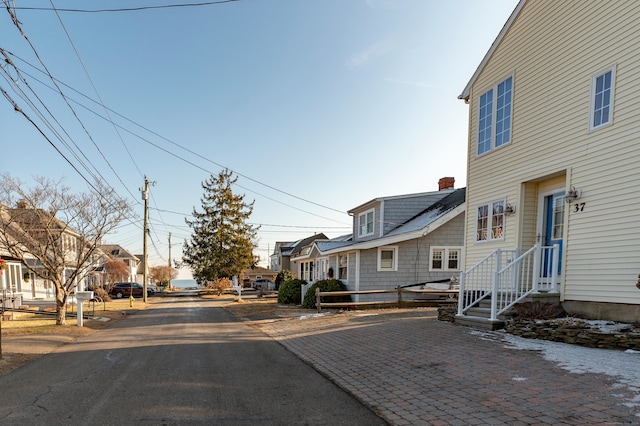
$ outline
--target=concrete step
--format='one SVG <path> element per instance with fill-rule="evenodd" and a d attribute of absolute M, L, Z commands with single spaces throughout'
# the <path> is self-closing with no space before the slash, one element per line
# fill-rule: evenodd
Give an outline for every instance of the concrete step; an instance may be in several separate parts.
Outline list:
<path fill-rule="evenodd" d="M 490 305 L 487 307 L 483 306 L 479 307 L 474 307 L 470 308 L 466 311 L 465 315 L 476 317 L 487 318 L 487 319 L 491 317 L 491 312 Z"/>
<path fill-rule="evenodd" d="M 493 321 L 488 318 L 468 315 L 456 315 L 455 319 L 455 323 L 461 325 L 467 326 L 478 329 L 489 330 L 498 330 L 504 328 L 504 320 L 499 320 Z"/>

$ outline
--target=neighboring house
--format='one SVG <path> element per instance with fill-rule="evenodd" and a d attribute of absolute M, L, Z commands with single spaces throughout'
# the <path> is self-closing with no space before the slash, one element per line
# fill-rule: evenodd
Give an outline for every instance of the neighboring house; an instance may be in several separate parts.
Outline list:
<path fill-rule="evenodd" d="M 272 255 L 271 258 L 272 269 L 277 272 L 284 270 L 290 270 L 296 276 L 296 270 L 292 269 L 292 267 L 290 259 L 298 254 L 305 247 L 317 240 L 327 240 L 326 234 L 320 233 L 292 242 L 277 242 Z M 273 266 L 277 266 L 274 269 Z"/>
<path fill-rule="evenodd" d="M 141 260 L 119 245 L 115 244 L 105 244 L 100 246 L 101 250 L 113 259 L 123 261 L 129 268 L 129 275 L 124 281 L 138 282 L 142 283 L 141 281 L 137 281 L 138 277 L 138 272 Z M 140 273 L 140 280 L 142 276 Z"/>
<path fill-rule="evenodd" d="M 6 269 L 0 270 L 0 298 L 10 298 L 17 294 L 31 298 L 35 298 L 40 293 L 44 294 L 45 290 L 44 281 L 36 282 L 35 277 L 21 261 L 11 256 L 5 251 L 0 249 L 0 259 Z M 50 289 L 51 297 L 53 294 L 52 289 Z"/>
<path fill-rule="evenodd" d="M 322 279 L 333 278 L 340 279 L 351 291 L 376 290 L 389 290 L 401 287 L 447 280 L 458 275 L 462 269 L 465 204 L 465 189 L 453 189 L 453 178 L 440 179 L 440 191 L 377 198 L 348 211 L 353 217 L 354 236 L 327 241 L 317 241 L 303 249 L 292 261 L 297 267 L 298 276 L 310 282 Z M 384 298 L 384 296 L 362 296 L 356 299 L 360 301 Z"/>
<path fill-rule="evenodd" d="M 640 30 L 640 3 L 632 1 L 566 1 L 521 0 L 459 97 L 470 105 L 465 250 L 465 282 L 480 285 L 470 269 L 486 258 L 506 253 L 501 266 L 514 264 L 510 287 L 521 286 L 529 279 L 534 293 L 544 291 L 557 293 L 566 311 L 580 316 L 634 322 L 640 321 L 640 291 L 636 286 L 640 269 L 640 198 L 634 195 L 640 178 L 640 144 L 637 139 L 640 130 L 638 92 L 640 85 Z M 526 267 L 524 258 L 515 258 L 533 248 Z M 499 274 L 496 283 L 507 283 Z M 492 292 L 485 287 L 479 293 Z"/>
<path fill-rule="evenodd" d="M 134 255 L 138 261 L 139 262 L 136 269 L 136 277 L 135 282 L 143 284 L 144 282 L 144 272 L 146 267 L 144 259 L 144 254 L 137 254 L 135 255 Z M 147 279 L 149 274 L 149 270 L 147 268 Z M 150 284 L 149 281 L 148 284 Z"/>
<path fill-rule="evenodd" d="M 257 266 L 253 267 L 247 268 L 243 271 L 242 277 L 243 285 L 245 287 L 249 287 L 253 281 L 260 279 L 264 279 L 274 281 L 277 276 L 278 272 L 273 270 Z"/>
<path fill-rule="evenodd" d="M 25 255 L 23 264 L 17 257 L 11 257 L 11 251 L 17 248 L 17 252 L 13 251 L 13 256 L 19 256 L 23 249 L 18 246 L 27 246 L 41 254 L 40 260 L 48 257 L 51 261 L 63 266 L 64 280 L 79 272 L 82 277 L 86 271 L 95 268 L 91 259 L 84 259 L 85 251 L 79 234 L 48 211 L 29 207 L 25 201 L 19 201 L 15 208 L 2 207 L 2 214 L 3 228 L 1 241 L 5 246 L 0 248 L 1 256 L 9 266 L 0 280 L 2 288 L 7 292 L 15 294 L 19 293 L 24 300 L 50 298 L 55 296 L 54 284 L 49 280 L 41 278 L 37 275 L 46 275 L 43 264 L 30 255 Z M 76 284 L 80 286 L 86 286 L 86 279 Z"/>
<path fill-rule="evenodd" d="M 283 260 L 282 256 L 281 247 L 284 245 L 289 245 L 293 243 L 287 242 L 276 242 L 273 252 L 270 256 L 270 269 L 274 271 L 279 272 L 284 269 L 289 269 L 287 268 L 283 268 L 282 265 Z"/>

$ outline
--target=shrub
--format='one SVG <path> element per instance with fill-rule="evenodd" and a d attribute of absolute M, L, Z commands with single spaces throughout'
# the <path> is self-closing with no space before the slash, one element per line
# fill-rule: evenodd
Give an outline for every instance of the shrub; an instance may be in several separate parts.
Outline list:
<path fill-rule="evenodd" d="M 94 299 L 99 299 L 102 301 L 111 301 L 111 299 L 109 295 L 106 290 L 100 287 L 97 287 L 92 290 L 94 293 Z"/>
<path fill-rule="evenodd" d="M 346 286 L 339 280 L 332 279 L 328 280 L 322 280 L 315 283 L 307 290 L 302 307 L 305 308 L 312 309 L 316 308 L 316 288 L 319 288 L 321 292 L 346 291 Z M 349 295 L 343 296 L 321 296 L 321 302 L 340 302 L 347 303 L 352 301 Z"/>
<path fill-rule="evenodd" d="M 218 278 L 210 282 L 209 280 L 207 283 L 207 288 L 212 289 L 217 292 L 218 295 L 220 295 L 227 289 L 231 288 L 232 286 L 231 280 L 227 278 Z"/>
<path fill-rule="evenodd" d="M 286 282 L 294 279 L 293 273 L 290 270 L 284 269 L 277 274 L 275 281 L 275 289 L 279 291 L 280 285 L 281 285 Z"/>
<path fill-rule="evenodd" d="M 304 280 L 295 279 L 291 279 L 286 281 L 281 284 L 278 293 L 278 303 L 287 304 L 297 304 L 297 305 L 301 303 L 301 285 L 308 283 Z"/>
<path fill-rule="evenodd" d="M 510 311 L 513 318 L 526 319 L 534 319 L 545 320 L 565 317 L 566 313 L 561 306 L 548 302 L 542 303 L 538 301 L 534 302 L 527 302 L 515 304 Z"/>

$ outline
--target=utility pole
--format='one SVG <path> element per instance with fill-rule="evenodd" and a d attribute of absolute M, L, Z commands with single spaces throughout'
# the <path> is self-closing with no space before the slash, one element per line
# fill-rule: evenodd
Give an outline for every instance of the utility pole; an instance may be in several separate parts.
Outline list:
<path fill-rule="evenodd" d="M 147 244 L 148 222 L 148 200 L 149 182 L 145 175 L 144 180 L 145 185 L 142 193 L 142 197 L 144 201 L 144 210 L 143 241 L 143 300 L 146 304 L 147 300 L 147 279 L 148 261 Z"/>
<path fill-rule="evenodd" d="M 169 290 L 171 288 L 172 270 L 172 265 L 171 260 L 172 262 L 171 255 L 171 232 L 169 232 L 168 240 L 169 248 L 168 270 L 169 274 L 168 281 L 168 286 Z"/>

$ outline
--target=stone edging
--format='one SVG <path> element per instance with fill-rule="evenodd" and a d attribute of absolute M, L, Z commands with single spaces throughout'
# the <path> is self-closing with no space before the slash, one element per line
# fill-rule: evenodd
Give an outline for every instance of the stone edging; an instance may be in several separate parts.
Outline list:
<path fill-rule="evenodd" d="M 622 350 L 630 349 L 640 351 L 640 327 L 629 324 L 622 324 L 610 322 L 604 324 L 615 325 L 619 327 L 602 329 L 598 326 L 587 321 L 575 318 L 567 318 L 544 320 L 510 318 L 505 321 L 505 331 L 510 334 L 528 338 L 561 342 L 588 347 Z M 455 315 L 457 311 L 455 307 L 442 306 L 438 308 L 438 319 L 442 321 L 455 322 Z"/>

